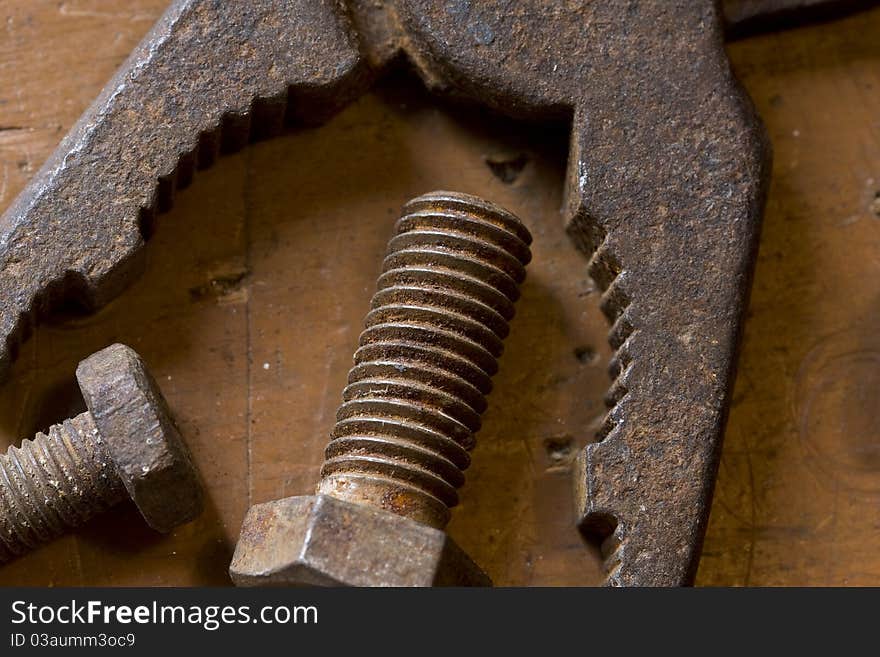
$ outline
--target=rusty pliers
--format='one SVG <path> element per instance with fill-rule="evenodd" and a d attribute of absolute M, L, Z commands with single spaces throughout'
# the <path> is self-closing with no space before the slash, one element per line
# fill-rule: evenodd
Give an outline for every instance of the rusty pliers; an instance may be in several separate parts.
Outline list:
<path fill-rule="evenodd" d="M 769 145 L 749 99 L 733 78 L 723 48 L 723 16 L 714 0 L 503 1 L 351 0 L 254 0 L 247 2 L 175 0 L 0 221 L 0 374 L 7 369 L 19 343 L 58 300 L 74 298 L 93 309 L 118 295 L 137 273 L 157 212 L 168 209 L 175 191 L 224 152 L 233 152 L 252 140 L 277 134 L 290 121 L 320 122 L 368 89 L 394 63 L 406 59 L 432 91 L 476 101 L 518 118 L 568 117 L 572 123 L 564 218 L 570 238 L 589 258 L 589 272 L 603 289 L 601 306 L 611 323 L 609 338 L 614 350 L 608 417 L 597 439 L 582 452 L 575 481 L 582 530 L 604 538 L 609 549 L 609 583 L 624 585 L 680 585 L 693 578 L 706 523 L 733 380 L 738 338 L 749 290 L 768 175 Z"/>

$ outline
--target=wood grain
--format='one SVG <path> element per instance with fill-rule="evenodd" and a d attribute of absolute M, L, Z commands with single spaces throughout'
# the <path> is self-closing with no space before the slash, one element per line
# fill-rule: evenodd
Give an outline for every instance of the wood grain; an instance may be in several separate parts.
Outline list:
<path fill-rule="evenodd" d="M 449 530 L 500 585 L 594 584 L 600 579 L 598 560 L 572 527 L 569 461 L 596 428 L 608 383 L 606 329 L 584 262 L 563 234 L 558 213 L 566 148 L 566 127 L 523 125 L 436 104 L 410 79 L 394 78 L 318 130 L 299 131 L 256 145 L 200 174 L 161 221 L 148 249 L 148 271 L 122 297 L 91 317 L 58 317 L 29 339 L 0 394 L 0 446 L 11 443 L 83 407 L 72 376 L 77 361 L 112 341 L 123 341 L 141 351 L 171 403 L 208 488 L 209 508 L 202 518 L 164 538 L 150 533 L 130 504 L 113 510 L 76 532 L 0 569 L 0 584 L 191 585 L 228 583 L 226 569 L 244 512 L 251 503 L 311 491 L 391 227 L 404 200 L 434 188 L 481 194 L 519 213 L 535 234 L 534 256 L 468 478 Z M 775 143 L 774 177 L 733 407 L 698 584 L 880 584 L 880 202 L 880 10 L 839 21 L 736 43 L 729 48 L 737 73 L 753 96 Z M 7 0 L 0 49 L 0 210 L 7 206 L 164 8 L 165 0 L 50 2 L 42 0 Z"/>

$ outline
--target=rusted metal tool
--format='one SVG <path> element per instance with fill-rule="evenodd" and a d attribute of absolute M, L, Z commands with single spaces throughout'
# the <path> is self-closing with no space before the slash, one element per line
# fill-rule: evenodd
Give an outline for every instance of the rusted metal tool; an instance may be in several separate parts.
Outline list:
<path fill-rule="evenodd" d="M 292 122 L 318 123 L 365 90 L 394 65 L 406 60 L 433 92 L 484 104 L 515 117 L 571 119 L 572 125 L 564 220 L 572 239 L 590 259 L 590 272 L 604 290 L 602 308 L 613 324 L 610 339 L 616 350 L 608 419 L 598 438 L 582 455 L 578 482 L 580 518 L 584 531 L 619 545 L 611 560 L 610 583 L 676 585 L 692 581 L 707 518 L 733 378 L 739 332 L 750 285 L 768 172 L 769 145 L 750 102 L 732 76 L 723 48 L 724 17 L 715 0 L 556 2 L 547 1 L 307 0 L 231 2 L 176 0 L 0 221 L 0 374 L 34 324 L 62 298 L 94 309 L 116 296 L 135 276 L 157 212 L 170 206 L 176 189 L 189 183 L 195 170 L 255 139 L 271 136 Z"/>
<path fill-rule="evenodd" d="M 497 364 L 530 256 L 531 233 L 510 213 L 477 197 L 438 191 L 409 201 L 396 227 L 360 341 L 328 447 L 316 496 L 285 498 L 250 508 L 229 571 L 237 585 L 287 584 L 389 586 L 489 585 L 489 579 L 444 531 L 470 459 L 467 452 L 473 447 Z"/>
<path fill-rule="evenodd" d="M 115 343 L 79 363 L 76 375 L 89 410 L 50 428 L 47 434 L 38 433 L 33 440 L 25 440 L 20 448 L 13 447 L 0 457 L 0 562 L 8 561 L 86 521 L 129 496 L 152 528 L 163 533 L 193 519 L 202 511 L 201 488 L 189 457 L 160 392 L 138 355 L 128 347 Z"/>

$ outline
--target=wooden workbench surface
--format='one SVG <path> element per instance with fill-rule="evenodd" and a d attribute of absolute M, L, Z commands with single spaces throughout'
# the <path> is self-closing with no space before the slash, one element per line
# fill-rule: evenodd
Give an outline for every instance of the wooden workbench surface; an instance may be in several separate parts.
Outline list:
<path fill-rule="evenodd" d="M 72 375 L 77 361 L 114 340 L 128 343 L 142 353 L 168 398 L 208 488 L 208 507 L 202 518 L 164 538 L 147 530 L 130 504 L 121 505 L 72 534 L 0 569 L 0 585 L 188 585 L 229 583 L 226 570 L 244 512 L 252 503 L 311 491 L 393 220 L 404 200 L 435 188 L 483 194 L 521 215 L 535 233 L 534 258 L 462 496 L 449 532 L 502 585 L 593 584 L 601 579 L 598 558 L 582 542 L 572 524 L 569 464 L 601 420 L 609 347 L 586 263 L 563 235 L 559 213 L 566 148 L 565 126 L 528 126 L 438 105 L 411 80 L 395 77 L 317 130 L 293 132 L 225 158 L 180 194 L 148 246 L 146 274 L 121 297 L 93 316 L 57 316 L 26 343 L 8 381 L 0 389 L 0 448 L 83 408 Z M 698 583 L 709 585 L 880 585 L 880 9 L 837 21 L 730 44 L 732 61 L 767 125 L 775 148 L 774 171 L 740 368 Z M 0 12 L 0 211 L 7 207 L 164 8 L 166 0 L 7 0 Z"/>

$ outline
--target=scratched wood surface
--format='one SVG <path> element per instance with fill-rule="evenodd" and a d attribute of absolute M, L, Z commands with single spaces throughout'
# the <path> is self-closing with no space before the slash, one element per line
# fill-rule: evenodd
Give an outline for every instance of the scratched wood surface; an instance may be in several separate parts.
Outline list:
<path fill-rule="evenodd" d="M 578 538 L 571 520 L 570 461 L 596 428 L 607 383 L 606 327 L 584 264 L 562 233 L 558 211 L 566 149 L 565 126 L 525 126 L 436 104 L 409 79 L 394 78 L 318 130 L 296 132 L 253 146 L 200 174 L 165 216 L 148 247 L 147 272 L 122 297 L 92 317 L 58 316 L 29 339 L 0 394 L 0 448 L 83 408 L 72 375 L 77 361 L 112 341 L 123 341 L 141 351 L 169 400 L 207 485 L 209 505 L 202 518 L 164 538 L 147 530 L 130 504 L 124 504 L 60 540 L 0 569 L 1 585 L 188 585 L 228 583 L 226 570 L 245 509 L 252 503 L 311 491 L 393 220 L 406 198 L 442 187 L 483 195 L 521 214 L 535 234 L 534 256 L 465 488 L 449 530 L 500 585 L 594 584 L 600 580 L 598 559 Z M 753 96 L 775 144 L 774 174 L 740 369 L 698 584 L 880 584 L 880 121 L 880 10 L 836 22 L 742 41 L 729 46 L 735 69 Z M 5 209 L 163 9 L 166 0 L 6 0 L 0 11 L 0 209 Z"/>

